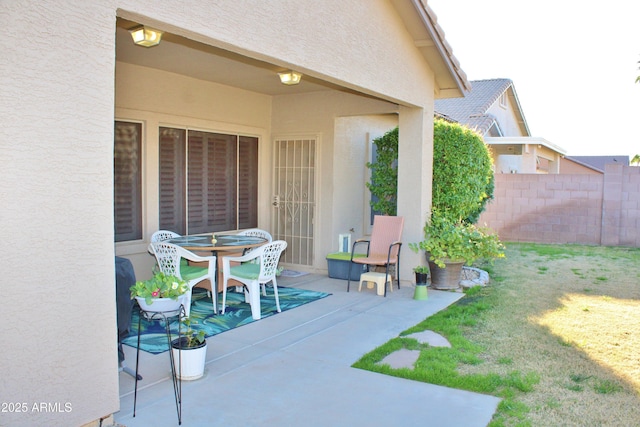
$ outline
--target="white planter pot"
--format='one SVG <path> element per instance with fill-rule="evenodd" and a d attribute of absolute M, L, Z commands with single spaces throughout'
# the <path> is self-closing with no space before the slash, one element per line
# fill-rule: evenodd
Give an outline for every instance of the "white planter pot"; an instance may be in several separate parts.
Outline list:
<path fill-rule="evenodd" d="M 180 346 L 177 339 L 172 341 L 171 350 L 173 354 L 174 365 L 176 374 L 181 380 L 195 380 L 200 378 L 203 376 L 206 357 L 207 347 L 206 341 L 198 347 L 190 348 L 185 348 L 179 349 Z"/>
<path fill-rule="evenodd" d="M 180 310 L 180 306 L 183 305 L 187 294 L 184 294 L 179 296 L 176 300 L 169 298 L 154 298 L 151 304 L 146 304 L 145 298 L 139 297 L 135 297 L 141 309 L 148 312 L 162 312 L 166 314 L 164 315 L 169 315 L 173 313 L 173 315 L 178 314 Z"/>

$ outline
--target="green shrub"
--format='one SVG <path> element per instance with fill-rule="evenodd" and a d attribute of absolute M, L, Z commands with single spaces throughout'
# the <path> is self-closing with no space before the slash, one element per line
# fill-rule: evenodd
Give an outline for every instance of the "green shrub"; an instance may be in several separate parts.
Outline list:
<path fill-rule="evenodd" d="M 492 158 L 488 148 L 479 134 L 459 124 L 448 122 L 437 118 L 434 122 L 433 188 L 433 208 L 450 220 L 456 222 L 462 220 L 468 223 L 475 223 L 483 210 L 487 201 L 493 197 L 494 181 L 492 166 Z"/>
<path fill-rule="evenodd" d="M 433 188 L 433 208 L 453 222 L 475 223 L 486 204 L 493 197 L 494 185 L 494 177 L 492 167 L 492 158 L 488 148 L 479 134 L 459 124 L 450 123 L 440 119 L 434 120 Z M 373 141 L 377 154 L 376 161 L 367 163 L 367 167 L 371 169 L 371 181 L 365 184 L 377 201 L 372 198 L 371 205 L 374 210 L 385 215 L 395 215 L 397 211 L 397 177 L 398 139 L 399 129 L 396 127 Z"/>
<path fill-rule="evenodd" d="M 397 169 L 398 147 L 398 126 L 372 142 L 376 147 L 377 157 L 375 163 L 368 162 L 367 167 L 371 169 L 371 182 L 366 183 L 367 188 L 371 191 L 372 195 L 377 197 L 377 200 L 372 199 L 370 203 L 374 211 L 378 212 L 384 215 L 396 215 L 397 209 L 397 180 L 398 174 Z"/>

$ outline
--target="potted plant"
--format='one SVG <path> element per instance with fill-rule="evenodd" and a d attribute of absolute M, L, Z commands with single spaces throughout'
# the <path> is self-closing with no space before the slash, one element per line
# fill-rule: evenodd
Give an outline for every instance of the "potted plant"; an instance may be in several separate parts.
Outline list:
<path fill-rule="evenodd" d="M 207 348 L 207 343 L 205 337 L 205 332 L 202 330 L 196 331 L 191 326 L 196 323 L 191 317 L 187 316 L 180 319 L 181 323 L 186 327 L 186 331 L 181 331 L 181 337 L 174 339 L 171 343 L 171 348 L 176 375 L 183 380 L 195 380 L 201 378 L 204 374 L 204 370 Z"/>
<path fill-rule="evenodd" d="M 426 285 L 427 283 L 430 270 L 428 266 L 426 265 L 420 265 L 413 268 L 413 272 L 415 273 L 416 285 Z"/>
<path fill-rule="evenodd" d="M 428 266 L 424 265 L 420 265 L 413 268 L 415 275 L 416 282 L 416 286 L 413 299 L 418 300 L 427 300 L 427 284 L 430 270 Z"/>
<path fill-rule="evenodd" d="M 185 281 L 174 276 L 168 275 L 158 271 L 151 279 L 144 281 L 137 281 L 130 289 L 131 298 L 135 298 L 142 310 L 153 312 L 178 312 L 186 297 L 186 292 L 190 289 Z"/>
<path fill-rule="evenodd" d="M 504 247 L 497 236 L 484 228 L 479 228 L 462 220 L 454 222 L 434 211 L 429 222 L 425 225 L 424 232 L 425 239 L 420 242 L 410 244 L 411 249 L 417 252 L 422 250 L 426 252 L 430 265 L 432 287 L 439 289 L 456 289 L 459 285 L 460 275 L 464 264 L 470 265 L 478 259 L 492 259 L 504 257 Z"/>

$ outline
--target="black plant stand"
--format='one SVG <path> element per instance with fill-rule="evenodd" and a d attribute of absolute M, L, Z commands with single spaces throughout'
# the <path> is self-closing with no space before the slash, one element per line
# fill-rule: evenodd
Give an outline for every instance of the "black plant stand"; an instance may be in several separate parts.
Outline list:
<path fill-rule="evenodd" d="M 135 417 L 136 404 L 137 400 L 137 390 L 138 380 L 143 378 L 138 374 L 140 349 L 141 319 L 143 315 L 149 321 L 157 320 L 164 321 L 169 350 L 169 354 L 176 407 L 178 419 L 178 424 L 181 425 L 181 420 L 182 410 L 181 403 L 182 391 L 181 387 L 182 383 L 181 378 L 181 352 L 178 352 L 178 366 L 179 372 L 176 374 L 173 352 L 171 349 L 171 342 L 172 340 L 169 319 L 178 316 L 178 339 L 181 339 L 181 319 L 186 316 L 184 306 L 181 304 L 179 310 L 165 312 L 147 311 L 140 309 L 140 314 L 138 318 L 138 326 L 137 349 L 136 360 L 135 383 L 134 398 L 133 417 Z"/>

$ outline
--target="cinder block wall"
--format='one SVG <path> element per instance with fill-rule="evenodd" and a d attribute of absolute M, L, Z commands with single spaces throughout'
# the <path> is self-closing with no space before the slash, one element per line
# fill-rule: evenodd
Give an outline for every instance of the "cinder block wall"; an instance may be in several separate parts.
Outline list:
<path fill-rule="evenodd" d="M 495 176 L 494 199 L 480 217 L 478 224 L 487 226 L 497 232 L 503 241 L 512 241 L 550 243 L 569 243 L 640 247 L 640 168 L 612 165 L 607 167 L 604 175 L 571 175 L 499 174 Z"/>
<path fill-rule="evenodd" d="M 616 165 L 611 165 L 606 167 L 604 178 L 604 189 L 602 233 L 601 244 L 611 246 L 623 246 L 640 247 L 640 167 L 631 167 Z"/>

